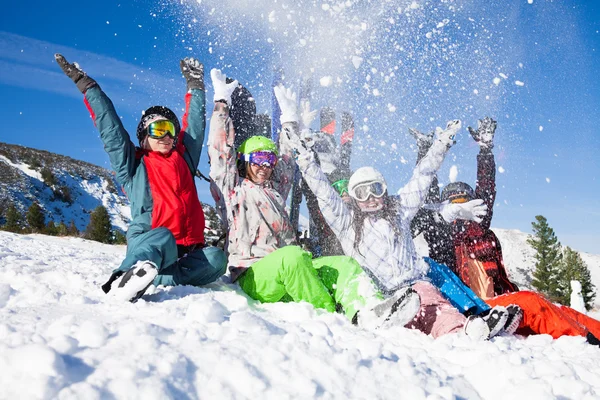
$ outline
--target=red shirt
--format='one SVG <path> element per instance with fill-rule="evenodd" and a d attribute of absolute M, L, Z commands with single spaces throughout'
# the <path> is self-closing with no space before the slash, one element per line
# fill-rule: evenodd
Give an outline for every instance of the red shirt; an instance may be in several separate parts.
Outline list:
<path fill-rule="evenodd" d="M 185 149 L 180 139 L 174 150 L 167 154 L 156 152 L 149 152 L 145 154 L 144 161 L 148 175 L 149 184 L 153 200 L 152 223 L 152 229 L 160 227 L 166 227 L 173 233 L 177 244 L 186 246 L 205 243 L 204 235 L 205 219 L 190 169 L 183 157 Z"/>

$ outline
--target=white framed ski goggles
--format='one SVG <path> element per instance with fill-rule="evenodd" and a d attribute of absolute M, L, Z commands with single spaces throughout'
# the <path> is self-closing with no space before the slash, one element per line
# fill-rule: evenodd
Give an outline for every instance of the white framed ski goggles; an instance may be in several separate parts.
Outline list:
<path fill-rule="evenodd" d="M 385 183 L 379 182 L 370 182 L 372 183 L 363 184 L 356 187 L 350 190 L 349 194 L 355 199 L 359 201 L 365 201 L 371 196 L 376 198 L 380 198 L 386 193 L 387 187 Z"/>

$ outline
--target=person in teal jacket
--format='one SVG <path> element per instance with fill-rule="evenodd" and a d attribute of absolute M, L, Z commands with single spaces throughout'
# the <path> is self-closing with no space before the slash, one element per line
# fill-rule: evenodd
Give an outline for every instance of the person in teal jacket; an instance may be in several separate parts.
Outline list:
<path fill-rule="evenodd" d="M 197 59 L 189 58 L 181 60 L 180 66 L 187 83 L 186 108 L 181 127 L 175 114 L 168 108 L 154 105 L 145 111 L 137 128 L 138 148 L 131 140 L 110 100 L 97 83 L 74 63 L 69 63 L 61 54 L 55 54 L 56 61 L 67 76 L 72 79 L 84 96 L 84 100 L 98 129 L 118 181 L 130 201 L 132 220 L 127 233 L 127 251 L 125 259 L 102 287 L 105 292 L 124 300 L 137 301 L 151 284 L 160 285 L 203 285 L 214 281 L 225 273 L 227 260 L 223 251 L 217 247 L 205 247 L 204 231 L 205 225 L 204 214 L 197 195 L 194 179 L 204 140 L 205 123 L 205 95 L 203 66 Z"/>

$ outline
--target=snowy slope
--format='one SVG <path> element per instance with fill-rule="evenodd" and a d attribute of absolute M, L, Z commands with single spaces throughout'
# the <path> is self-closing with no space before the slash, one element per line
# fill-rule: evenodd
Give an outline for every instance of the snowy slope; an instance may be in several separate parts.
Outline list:
<path fill-rule="evenodd" d="M 0 142 L 0 167 L 4 173 L 0 176 L 0 199 L 16 206 L 24 215 L 34 200 L 45 210 L 46 222 L 52 220 L 56 223 L 63 222 L 68 225 L 72 220 L 79 230 L 83 232 L 89 223 L 91 211 L 101 205 L 106 208 L 110 216 L 112 226 L 125 232 L 131 217 L 127 198 L 119 189 L 112 172 L 104 168 L 68 157 L 42 150 L 8 144 Z M 50 185 L 43 180 L 41 172 L 44 168 L 52 173 L 56 183 Z M 71 201 L 66 201 L 55 194 L 64 188 L 69 194 Z"/>
<path fill-rule="evenodd" d="M 567 337 L 556 340 L 544 335 L 526 338 L 498 337 L 489 342 L 473 342 L 462 335 L 451 335 L 435 340 L 418 332 L 395 328 L 375 333 L 359 330 L 339 315 L 320 312 L 305 304 L 260 304 L 247 298 L 235 285 L 219 282 L 205 288 L 182 287 L 159 289 L 135 304 L 114 302 L 98 288 L 124 257 L 125 248 L 77 239 L 0 232 L 0 395 L 2 399 L 69 399 L 136 398 L 153 399 L 324 398 L 441 399 L 462 398 L 503 399 L 600 398 L 600 349 L 584 343 L 583 338 Z"/>

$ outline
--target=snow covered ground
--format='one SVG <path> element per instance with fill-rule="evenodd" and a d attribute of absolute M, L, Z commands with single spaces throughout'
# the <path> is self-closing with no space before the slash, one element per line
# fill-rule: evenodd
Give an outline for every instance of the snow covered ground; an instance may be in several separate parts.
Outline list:
<path fill-rule="evenodd" d="M 317 311 L 307 304 L 260 304 L 247 298 L 235 285 L 219 282 L 205 288 L 181 287 L 158 289 L 135 304 L 116 302 L 104 294 L 99 287 L 120 262 L 126 248 L 77 239 L 0 233 L 0 399 L 99 399 L 103 398 L 186 399 L 274 398 L 372 399 L 450 399 L 454 398 L 483 399 L 575 399 L 600 398 L 600 348 L 586 344 L 581 337 L 565 337 L 555 340 L 545 335 L 528 337 L 497 337 L 488 342 L 475 342 L 461 335 L 451 335 L 435 340 L 418 332 L 397 328 L 373 333 L 354 327 L 343 316 Z M 517 255 L 503 243 L 511 258 Z"/>

